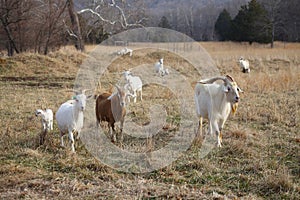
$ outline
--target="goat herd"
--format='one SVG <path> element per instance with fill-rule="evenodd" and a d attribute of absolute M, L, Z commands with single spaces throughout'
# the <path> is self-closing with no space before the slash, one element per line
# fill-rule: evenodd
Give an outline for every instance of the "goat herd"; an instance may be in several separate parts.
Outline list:
<path fill-rule="evenodd" d="M 240 99 L 239 93 L 242 91 L 230 75 L 214 77 L 198 81 L 195 87 L 194 93 L 194 97 L 196 108 L 196 113 L 199 120 L 198 133 L 202 134 L 202 122 L 203 118 L 208 119 L 208 133 L 211 134 L 215 133 L 217 137 L 217 146 L 221 148 L 222 142 L 222 130 L 230 112 L 235 113 Z M 116 142 L 115 122 L 120 122 L 120 142 L 124 141 L 122 132 L 126 110 L 126 102 L 130 102 L 130 98 L 134 98 L 133 102 L 136 104 L 138 93 L 142 102 L 142 82 L 139 76 L 133 76 L 130 71 L 124 71 L 123 73 L 126 83 L 123 87 L 116 85 L 117 92 L 113 93 L 107 92 L 94 96 L 96 100 L 96 106 L 95 110 L 97 123 L 98 127 L 103 122 L 107 122 L 110 131 L 111 141 Z M 75 152 L 74 142 L 75 142 L 73 133 L 77 131 L 77 139 L 80 139 L 80 132 L 83 126 L 84 118 L 84 111 L 86 107 L 86 100 L 94 95 L 85 95 L 86 90 L 82 91 L 75 91 L 76 96 L 61 105 L 57 111 L 55 116 L 60 133 L 61 142 L 61 146 L 64 146 L 63 136 L 67 133 L 71 144 L 71 151 Z M 53 130 L 53 113 L 51 109 L 42 110 L 38 109 L 35 116 L 41 116 L 43 133 L 40 141 L 41 145 L 44 141 L 44 137 L 48 131 Z M 163 67 L 163 59 L 160 59 L 154 66 L 155 72 L 160 76 L 164 76 L 169 74 L 168 70 Z M 249 62 L 241 57 L 239 62 L 243 72 L 250 73 Z M 132 50 L 126 49 L 117 53 L 123 55 L 128 53 L 132 56 Z M 223 81 L 221 84 L 214 83 L 219 80 Z"/>

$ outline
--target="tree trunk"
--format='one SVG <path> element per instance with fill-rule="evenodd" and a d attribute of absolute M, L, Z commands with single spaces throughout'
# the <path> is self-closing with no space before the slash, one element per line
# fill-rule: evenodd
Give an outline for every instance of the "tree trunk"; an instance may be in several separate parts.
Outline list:
<path fill-rule="evenodd" d="M 1 21 L 5 31 L 8 38 L 8 46 L 7 48 L 8 52 L 8 56 L 13 56 L 14 50 L 16 53 L 20 53 L 20 52 L 17 48 L 14 40 L 9 27 L 6 22 L 2 19 L 1 20 Z"/>
<path fill-rule="evenodd" d="M 7 43 L 7 55 L 10 57 L 14 55 L 14 49 L 13 49 L 11 44 L 9 40 Z"/>
<path fill-rule="evenodd" d="M 84 51 L 84 41 L 83 41 L 81 32 L 80 25 L 77 13 L 76 12 L 74 9 L 74 1 L 72 0 L 67 0 L 67 4 L 70 17 L 70 18 L 72 25 L 73 32 L 75 33 L 76 37 L 76 41 L 75 46 L 77 50 Z"/>
<path fill-rule="evenodd" d="M 274 44 L 275 34 L 275 25 L 273 21 L 272 24 L 272 33 L 271 44 L 271 48 L 274 48 Z"/>

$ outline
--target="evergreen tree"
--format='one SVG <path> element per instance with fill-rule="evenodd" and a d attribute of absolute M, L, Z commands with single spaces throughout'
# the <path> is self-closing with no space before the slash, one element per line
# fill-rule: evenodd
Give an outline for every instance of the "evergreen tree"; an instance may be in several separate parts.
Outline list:
<path fill-rule="evenodd" d="M 231 17 L 229 13 L 225 8 L 220 14 L 215 24 L 215 29 L 216 33 L 220 36 L 220 40 L 223 41 L 232 39 L 230 38 L 231 32 Z"/>
<path fill-rule="evenodd" d="M 242 6 L 241 9 L 237 15 L 234 19 L 232 23 L 233 23 L 232 31 L 234 34 L 232 35 L 233 39 L 233 40 L 240 41 L 248 41 L 249 43 L 256 42 L 265 43 L 269 43 L 271 40 L 271 32 L 270 27 L 266 25 L 270 23 L 269 22 L 267 18 L 267 13 L 263 6 L 255 0 L 251 0 L 248 4 L 248 6 Z"/>
<path fill-rule="evenodd" d="M 163 16 L 160 21 L 158 25 L 158 27 L 164 28 L 171 29 L 171 25 L 170 25 L 168 20 L 167 17 Z"/>

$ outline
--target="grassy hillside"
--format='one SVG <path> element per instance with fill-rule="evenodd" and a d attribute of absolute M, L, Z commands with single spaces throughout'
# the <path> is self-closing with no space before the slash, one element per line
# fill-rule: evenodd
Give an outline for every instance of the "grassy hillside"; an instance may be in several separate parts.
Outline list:
<path fill-rule="evenodd" d="M 221 73 L 232 75 L 244 92 L 236 115 L 230 117 L 225 126 L 222 148 L 215 148 L 204 158 L 199 158 L 198 150 L 201 146 L 201 141 L 195 141 L 188 151 L 168 167 L 144 174 L 134 174 L 119 172 L 99 162 L 88 152 L 79 140 L 76 144 L 77 154 L 72 154 L 69 147 L 65 148 L 60 147 L 60 140 L 56 122 L 54 124 L 54 131 L 47 135 L 45 145 L 38 146 L 41 127 L 40 120 L 34 116 L 35 109 L 48 107 L 56 111 L 60 104 L 68 99 L 73 95 L 71 91 L 78 69 L 88 54 L 79 53 L 69 47 L 64 48 L 47 56 L 25 53 L 12 58 L 0 58 L 0 162 L 0 199 L 67 199 L 98 199 L 102 198 L 133 199 L 152 199 L 157 198 L 192 199 L 297 199 L 300 195 L 300 137 L 299 132 L 300 44 L 290 44 L 276 43 L 274 50 L 262 45 L 252 45 L 232 43 L 210 43 L 200 43 L 211 55 Z M 135 52 L 133 57 L 125 56 L 114 61 L 101 81 L 101 90 L 108 90 L 113 80 L 121 75 L 115 72 L 128 68 L 133 64 L 156 61 L 158 56 L 155 52 Z M 163 95 L 158 95 L 156 86 L 146 86 L 144 93 L 144 101 L 133 106 L 133 113 L 128 113 L 140 124 L 146 123 L 148 119 L 143 111 L 153 102 L 165 104 L 174 98 L 167 90 Z M 178 127 L 178 106 L 176 102 L 168 107 L 169 118 L 163 131 L 154 139 L 154 148 L 161 148 Z M 200 79 L 196 73 L 186 73 L 193 70 L 190 64 L 168 52 L 160 52 L 168 63 L 179 71 L 185 72 L 190 83 Z M 126 143 L 124 147 L 136 151 L 145 151 L 146 141 L 125 137 Z M 252 70 L 250 74 L 241 74 L 237 61 L 240 55 L 250 60 Z"/>

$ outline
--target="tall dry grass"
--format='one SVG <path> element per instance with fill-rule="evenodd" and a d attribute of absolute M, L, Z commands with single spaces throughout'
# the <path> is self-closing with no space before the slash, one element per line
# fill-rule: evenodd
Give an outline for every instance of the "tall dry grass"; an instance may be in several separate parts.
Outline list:
<path fill-rule="evenodd" d="M 48 134 L 44 145 L 38 147 L 38 138 L 41 128 L 41 122 L 33 115 L 36 108 L 49 107 L 56 111 L 59 105 L 72 96 L 71 89 L 80 64 L 87 55 L 77 52 L 70 48 L 64 48 L 57 52 L 51 53 L 48 57 L 32 54 L 24 54 L 1 61 L 0 82 L 0 159 L 0 197 L 4 199 L 63 199 L 67 198 L 80 199 L 110 198 L 123 199 L 148 199 L 153 198 L 198 199 L 297 199 L 300 195 L 299 140 L 299 78 L 300 44 L 276 43 L 273 50 L 267 46 L 255 44 L 251 46 L 246 44 L 205 42 L 201 44 L 213 58 L 221 74 L 231 74 L 244 91 L 236 116 L 230 116 L 225 126 L 222 149 L 214 149 L 204 158 L 199 158 L 200 143 L 193 144 L 189 150 L 170 166 L 145 174 L 128 174 L 116 171 L 104 165 L 89 154 L 82 143 L 78 142 L 76 155 L 71 154 L 68 148 L 60 148 L 59 143 L 59 133 L 55 123 L 53 132 Z M 135 113 L 129 113 L 138 122 L 142 124 L 147 122 L 146 108 L 154 101 L 164 104 L 169 114 L 168 124 L 151 142 L 138 140 L 128 137 L 125 141 L 129 150 L 140 152 L 147 151 L 150 144 L 156 149 L 166 144 L 178 126 L 178 103 L 171 104 L 174 97 L 167 89 L 164 96 L 154 91 L 163 90 L 157 86 L 146 86 L 145 91 L 145 101 L 132 106 Z M 186 74 L 191 85 L 201 77 L 197 74 L 191 73 L 192 67 L 185 61 L 168 52 L 155 52 L 146 50 L 134 53 L 133 57 L 121 57 L 112 64 L 101 81 L 104 90 L 108 90 L 110 86 L 119 76 L 115 72 L 146 62 L 155 62 L 157 58 L 163 54 L 166 61 L 177 70 Z M 250 60 L 252 70 L 250 74 L 242 74 L 236 61 L 241 56 Z M 16 76 L 18 79 L 7 78 Z M 94 49 L 93 45 L 87 49 Z"/>

